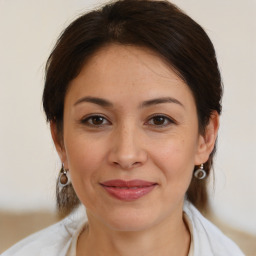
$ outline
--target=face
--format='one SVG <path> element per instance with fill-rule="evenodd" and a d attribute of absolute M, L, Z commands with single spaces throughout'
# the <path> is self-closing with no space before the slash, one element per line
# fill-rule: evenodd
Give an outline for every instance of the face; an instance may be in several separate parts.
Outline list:
<path fill-rule="evenodd" d="M 65 99 L 64 110 L 64 121 L 63 142 L 62 146 L 56 142 L 60 157 L 66 168 L 70 170 L 71 179 L 76 192 L 80 200 L 86 207 L 89 221 L 101 224 L 116 230 L 142 230 L 164 222 L 171 218 L 182 214 L 182 207 L 185 193 L 190 183 L 194 167 L 207 161 L 210 151 L 207 147 L 206 137 L 199 134 L 197 113 L 194 99 L 189 88 L 163 60 L 154 53 L 147 49 L 131 46 L 110 45 L 101 49 L 86 63 L 78 76 L 71 82 Z"/>

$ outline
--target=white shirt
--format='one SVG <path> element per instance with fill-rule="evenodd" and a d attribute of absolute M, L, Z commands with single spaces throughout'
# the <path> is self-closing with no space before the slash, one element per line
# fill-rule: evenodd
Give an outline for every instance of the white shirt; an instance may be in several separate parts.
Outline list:
<path fill-rule="evenodd" d="M 76 245 L 79 235 L 85 224 L 86 218 L 85 212 L 81 207 L 61 221 L 24 239 L 0 255 L 2 256 L 76 256 Z M 184 204 L 184 214 L 190 230 L 191 236 L 191 242 L 189 256 L 244 256 L 240 249 L 215 226 L 205 218 L 201 214 L 192 204 L 186 201 Z"/>

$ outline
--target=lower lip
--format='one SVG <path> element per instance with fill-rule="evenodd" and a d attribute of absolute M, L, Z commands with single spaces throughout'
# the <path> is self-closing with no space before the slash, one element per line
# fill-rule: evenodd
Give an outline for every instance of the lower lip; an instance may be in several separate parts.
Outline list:
<path fill-rule="evenodd" d="M 154 185 L 150 186 L 135 188 L 122 188 L 103 186 L 103 187 L 110 195 L 118 199 L 126 201 L 132 201 L 140 198 L 151 192 L 155 187 L 157 185 Z"/>

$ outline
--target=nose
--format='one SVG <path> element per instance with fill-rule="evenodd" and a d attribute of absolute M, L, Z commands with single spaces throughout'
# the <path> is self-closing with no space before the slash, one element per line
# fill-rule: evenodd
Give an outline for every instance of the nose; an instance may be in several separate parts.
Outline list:
<path fill-rule="evenodd" d="M 146 151 L 142 146 L 141 140 L 142 142 L 141 136 L 137 130 L 132 125 L 124 126 L 114 133 L 111 142 L 111 149 L 108 158 L 110 164 L 114 165 L 120 168 L 125 170 L 129 170 L 136 167 L 142 166 L 147 160 L 147 155 Z"/>

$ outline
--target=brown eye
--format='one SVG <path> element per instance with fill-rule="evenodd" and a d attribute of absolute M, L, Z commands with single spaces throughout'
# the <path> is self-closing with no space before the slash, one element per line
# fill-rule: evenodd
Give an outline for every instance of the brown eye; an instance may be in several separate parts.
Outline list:
<path fill-rule="evenodd" d="M 91 123 L 94 125 L 102 125 L 104 121 L 104 118 L 100 116 L 95 116 L 91 118 Z"/>
<path fill-rule="evenodd" d="M 151 126 L 155 126 L 164 127 L 175 123 L 171 118 L 161 115 L 158 115 L 151 117 L 147 123 L 148 124 Z"/>
<path fill-rule="evenodd" d="M 107 119 L 102 116 L 96 115 L 88 117 L 81 121 L 84 124 L 89 126 L 100 127 L 104 125 L 109 125 L 110 123 Z"/>
<path fill-rule="evenodd" d="M 166 118 L 161 116 L 157 116 L 152 118 L 154 125 L 163 125 L 165 123 L 166 119 Z"/>

